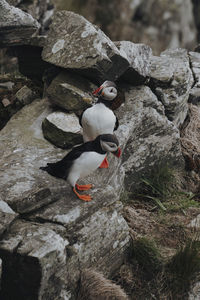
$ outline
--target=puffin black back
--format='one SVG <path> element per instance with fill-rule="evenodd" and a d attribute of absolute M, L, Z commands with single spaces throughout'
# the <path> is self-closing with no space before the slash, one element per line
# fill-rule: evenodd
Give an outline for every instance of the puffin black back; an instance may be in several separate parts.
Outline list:
<path fill-rule="evenodd" d="M 87 152 L 94 151 L 101 154 L 105 154 L 106 152 L 101 148 L 100 141 L 101 136 L 99 136 L 93 141 L 87 142 L 75 147 L 65 156 L 59 161 L 54 163 L 47 163 L 47 166 L 43 167 L 40 167 L 40 169 L 47 172 L 51 175 L 55 177 L 61 178 L 66 180 L 68 176 L 70 169 L 73 164 L 74 161 L 80 157 L 82 153 Z"/>

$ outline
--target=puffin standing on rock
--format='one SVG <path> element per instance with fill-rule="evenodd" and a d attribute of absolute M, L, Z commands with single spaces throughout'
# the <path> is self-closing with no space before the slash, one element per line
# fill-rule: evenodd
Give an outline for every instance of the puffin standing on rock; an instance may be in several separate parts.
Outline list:
<path fill-rule="evenodd" d="M 100 87 L 93 92 L 93 95 L 98 97 L 97 103 L 93 106 L 85 110 L 81 115 L 79 119 L 80 124 L 83 129 L 83 138 L 84 142 L 91 141 L 95 139 L 98 135 L 105 134 L 113 134 L 113 131 L 117 129 L 119 125 L 118 123 L 118 119 L 110 108 L 113 102 L 117 95 L 117 91 L 115 83 L 111 81 L 105 81 Z M 106 156 L 100 167 L 101 168 L 108 168 L 108 162 Z M 120 156 L 121 153 L 117 154 Z"/>
<path fill-rule="evenodd" d="M 94 171 L 99 167 L 106 156 L 107 152 L 110 152 L 119 158 L 121 151 L 119 147 L 119 143 L 115 135 L 111 134 L 102 134 L 97 137 L 92 141 L 84 143 L 79 146 L 75 147 L 61 160 L 55 163 L 47 163 L 47 167 L 40 167 L 41 170 L 47 171 L 50 175 L 67 180 L 73 188 L 73 192 L 77 195 L 79 199 L 86 201 L 90 201 L 92 199 L 90 195 L 82 195 L 77 192 L 77 190 L 81 191 L 88 190 L 92 188 L 92 184 L 83 185 L 79 185 L 76 183 L 78 179 L 84 177 L 88 175 Z"/>

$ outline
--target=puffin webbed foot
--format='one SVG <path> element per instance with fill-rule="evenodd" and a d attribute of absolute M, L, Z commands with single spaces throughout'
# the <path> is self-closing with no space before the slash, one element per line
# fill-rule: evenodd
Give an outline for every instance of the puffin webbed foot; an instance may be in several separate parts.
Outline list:
<path fill-rule="evenodd" d="M 92 184 L 83 185 L 79 185 L 77 184 L 74 186 L 78 189 L 76 190 L 83 191 L 88 190 L 92 188 Z"/>
<path fill-rule="evenodd" d="M 84 201 L 88 202 L 92 200 L 92 197 L 89 195 L 81 195 L 76 191 L 75 187 L 73 187 L 73 191 L 77 196 L 78 198 Z"/>

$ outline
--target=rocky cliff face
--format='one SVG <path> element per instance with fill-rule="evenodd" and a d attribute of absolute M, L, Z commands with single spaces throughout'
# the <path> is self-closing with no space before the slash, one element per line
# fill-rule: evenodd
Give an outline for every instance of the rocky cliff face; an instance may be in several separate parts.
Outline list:
<path fill-rule="evenodd" d="M 25 41 L 19 39 L 17 47 L 29 46 L 22 50 L 31 53 L 35 48 L 39 49 L 38 56 L 34 57 L 38 65 L 42 64 L 42 68 L 38 71 L 37 76 L 26 72 L 25 61 L 19 60 L 20 69 L 28 76 L 43 78 L 45 99 L 38 98 L 15 114 L 1 131 L 0 138 L 1 148 L 0 159 L 1 165 L 0 214 L 2 214 L 0 232 L 0 257 L 2 261 L 1 292 L 1 299 L 15 299 L 15 294 L 21 299 L 75 299 L 81 270 L 91 266 L 109 276 L 120 266 L 126 254 L 130 239 L 128 226 L 121 214 L 123 207 L 119 197 L 122 191 L 133 193 L 141 189 L 142 178 L 148 176 L 155 167 L 164 164 L 175 170 L 184 173 L 184 161 L 181 149 L 180 128 L 188 114 L 188 99 L 198 102 L 199 80 L 200 59 L 198 54 L 181 49 L 165 51 L 159 56 L 152 56 L 152 51 L 148 46 L 121 41 L 114 43 L 99 29 L 83 17 L 72 12 L 62 11 L 55 15 L 47 36 L 41 40 L 38 36 Z M 46 165 L 47 161 L 55 161 L 63 157 L 67 151 L 59 148 L 69 148 L 80 142 L 80 129 L 77 119 L 83 109 L 92 105 L 96 101 L 91 93 L 95 87 L 107 79 L 115 80 L 119 92 L 113 107 L 121 125 L 116 132 L 123 154 L 120 160 L 109 156 L 110 166 L 108 170 L 99 169 L 83 181 L 92 183 L 95 187 L 92 192 L 93 200 L 87 204 L 76 199 L 67 183 L 42 172 L 38 167 Z M 4 37 L 3 45 L 10 46 L 10 35 L 2 25 L 2 30 Z M 24 27 L 19 23 L 17 28 Z"/>

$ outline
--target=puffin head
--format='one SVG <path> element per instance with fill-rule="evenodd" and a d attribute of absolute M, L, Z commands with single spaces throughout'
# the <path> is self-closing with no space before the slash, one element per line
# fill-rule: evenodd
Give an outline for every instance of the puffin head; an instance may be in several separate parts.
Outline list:
<path fill-rule="evenodd" d="M 119 146 L 119 142 L 117 138 L 114 134 L 103 134 L 99 136 L 100 138 L 100 143 L 102 150 L 106 152 L 110 152 L 119 158 L 121 154 L 121 150 Z"/>
<path fill-rule="evenodd" d="M 117 92 L 116 85 L 114 82 L 110 81 L 105 81 L 101 86 L 94 91 L 93 92 L 92 94 L 95 96 L 97 96 L 103 98 L 105 100 L 111 101 L 117 96 Z"/>

